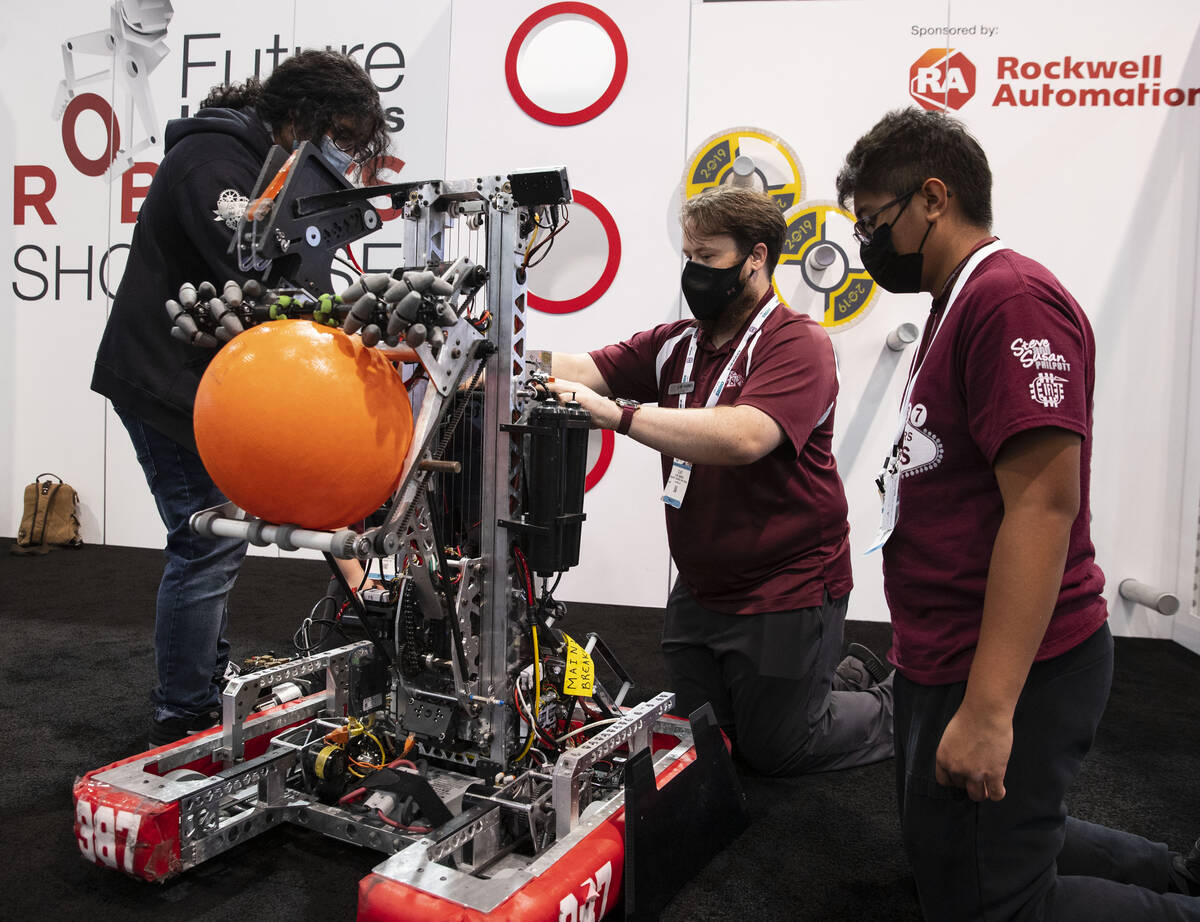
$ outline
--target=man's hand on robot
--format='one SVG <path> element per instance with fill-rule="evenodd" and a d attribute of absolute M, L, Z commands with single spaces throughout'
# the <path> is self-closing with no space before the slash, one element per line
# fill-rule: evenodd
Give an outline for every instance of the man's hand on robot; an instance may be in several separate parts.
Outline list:
<path fill-rule="evenodd" d="M 591 427 L 601 429 L 616 429 L 621 420 L 622 410 L 614 400 L 604 397 L 582 384 L 561 378 L 549 377 L 544 386 L 557 397 L 558 401 L 563 404 L 577 404 L 591 414 Z"/>
<path fill-rule="evenodd" d="M 532 371 L 527 374 L 525 381 L 516 391 L 517 396 L 524 399 L 545 402 L 557 400 L 557 395 L 549 389 L 548 384 L 550 376 L 542 371 Z"/>

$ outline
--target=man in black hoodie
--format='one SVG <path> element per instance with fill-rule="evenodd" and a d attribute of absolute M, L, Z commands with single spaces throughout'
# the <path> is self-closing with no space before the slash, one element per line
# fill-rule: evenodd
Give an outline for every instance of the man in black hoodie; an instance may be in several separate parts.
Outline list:
<path fill-rule="evenodd" d="M 329 162 L 342 171 L 385 153 L 388 141 L 379 94 L 365 71 L 347 55 L 309 49 L 284 61 L 264 80 L 214 88 L 194 117 L 169 121 L 165 134 L 165 152 L 139 213 L 126 266 L 97 355 L 91 388 L 108 398 L 128 430 L 167 532 L 166 563 L 158 594 L 155 635 L 157 684 L 152 693 L 151 745 L 162 745 L 216 723 L 220 681 L 228 661 L 229 645 L 225 637 L 229 596 L 246 550 L 243 540 L 198 537 L 188 526 L 192 513 L 226 501 L 206 472 L 197 453 L 192 424 L 193 401 L 201 376 L 215 352 L 172 339 L 164 304 L 185 282 L 247 280 L 229 248 L 233 230 L 218 214 L 218 201 L 226 191 L 248 197 L 272 144 L 289 149 L 306 139 L 318 143 Z"/>

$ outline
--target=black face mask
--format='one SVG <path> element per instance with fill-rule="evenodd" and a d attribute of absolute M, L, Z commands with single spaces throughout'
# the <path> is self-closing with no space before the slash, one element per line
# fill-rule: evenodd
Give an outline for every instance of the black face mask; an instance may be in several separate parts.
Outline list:
<path fill-rule="evenodd" d="M 744 289 L 745 283 L 739 276 L 746 260 L 727 268 L 712 268 L 688 259 L 685 264 L 681 279 L 681 288 L 691 311 L 698 321 L 702 323 L 714 320 L 734 302 Z"/>
<path fill-rule="evenodd" d="M 922 249 L 933 224 L 929 223 L 917 252 L 908 254 L 898 254 L 891 239 L 891 224 L 884 224 L 876 228 L 869 243 L 860 243 L 860 255 L 863 265 L 875 282 L 888 291 L 894 293 L 918 293 L 921 289 L 921 278 L 923 263 Z"/>

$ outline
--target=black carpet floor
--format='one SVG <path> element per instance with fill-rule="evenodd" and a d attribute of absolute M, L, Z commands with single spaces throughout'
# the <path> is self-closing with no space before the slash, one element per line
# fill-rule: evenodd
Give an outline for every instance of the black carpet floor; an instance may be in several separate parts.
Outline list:
<path fill-rule="evenodd" d="M 140 883 L 83 861 L 72 830 L 71 785 L 79 774 L 144 750 L 153 670 L 151 635 L 154 598 L 161 562 L 159 552 L 110 547 L 87 547 L 32 559 L 0 554 L 0 702 L 7 727 L 0 784 L 0 833 L 5 845 L 0 866 L 0 918 L 19 920 L 214 920 L 243 919 L 334 922 L 355 918 L 356 884 L 381 857 L 291 826 L 274 829 L 162 886 Z M 673 900 L 662 917 L 667 922 L 716 919 L 795 920 L 915 920 L 921 918 L 901 848 L 894 806 L 892 762 L 861 769 L 793 779 L 742 778 L 753 823 Z M 1070 802 L 1074 814 L 1186 847 L 1200 834 L 1200 658 L 1167 641 L 1118 638 L 1114 686 L 1106 718 Z M 290 637 L 328 581 L 321 562 L 248 558 L 235 592 L 232 631 L 234 659 L 268 651 L 290 653 Z M 643 697 L 665 687 L 657 646 L 662 614 L 654 610 L 570 604 L 566 628 L 577 636 L 593 629 L 602 634 L 636 679 Z M 888 625 L 851 621 L 846 636 L 882 650 L 888 643 Z"/>

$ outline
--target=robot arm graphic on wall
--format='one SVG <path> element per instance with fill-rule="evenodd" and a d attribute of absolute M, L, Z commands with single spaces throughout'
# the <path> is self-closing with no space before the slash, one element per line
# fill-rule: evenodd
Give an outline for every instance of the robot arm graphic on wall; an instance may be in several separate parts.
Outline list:
<path fill-rule="evenodd" d="M 108 28 L 67 38 L 62 45 L 64 79 L 60 82 L 53 108 L 53 118 L 60 119 L 70 101 L 82 87 L 108 82 L 121 85 L 125 95 L 124 123 L 132 130 L 135 107 L 145 135 L 135 142 L 133 134 L 129 143 L 117 151 L 105 174 L 110 182 L 131 167 L 139 153 L 158 142 L 158 122 L 150 92 L 149 75 L 168 53 L 165 37 L 173 12 L 171 0 L 114 0 L 110 10 L 110 24 Z M 109 65 L 91 74 L 79 76 L 76 71 L 76 58 L 81 55 L 102 56 L 110 59 Z"/>

